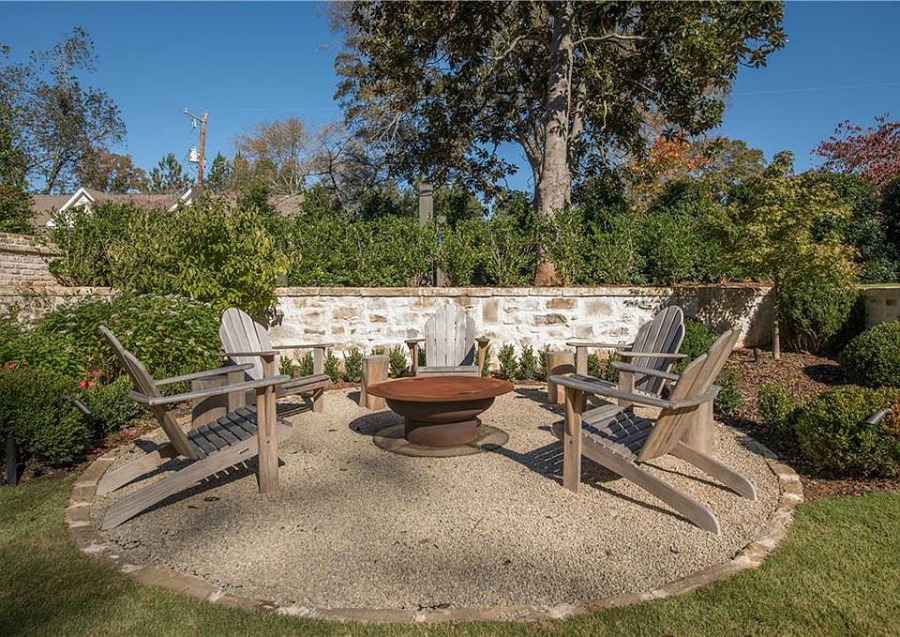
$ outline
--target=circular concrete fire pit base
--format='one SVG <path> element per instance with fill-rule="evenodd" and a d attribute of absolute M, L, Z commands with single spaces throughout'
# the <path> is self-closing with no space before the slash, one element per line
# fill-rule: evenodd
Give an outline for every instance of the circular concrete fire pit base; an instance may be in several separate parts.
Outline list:
<path fill-rule="evenodd" d="M 409 442 L 405 437 L 405 424 L 399 424 L 386 427 L 373 436 L 374 444 L 384 450 L 401 455 L 417 457 L 450 457 L 471 455 L 495 450 L 507 443 L 509 439 L 508 434 L 501 430 L 486 424 L 482 424 L 476 429 L 476 439 L 467 444 L 444 447 L 431 447 L 419 445 Z"/>

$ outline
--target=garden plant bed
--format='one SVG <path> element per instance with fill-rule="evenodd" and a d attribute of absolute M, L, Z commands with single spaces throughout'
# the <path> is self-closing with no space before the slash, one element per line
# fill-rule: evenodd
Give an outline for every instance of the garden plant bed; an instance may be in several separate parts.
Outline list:
<path fill-rule="evenodd" d="M 760 387 L 766 383 L 775 383 L 788 388 L 799 398 L 806 399 L 845 382 L 836 360 L 805 353 L 782 352 L 780 361 L 773 360 L 771 352 L 763 351 L 757 361 L 752 349 L 734 351 L 729 363 L 737 366 L 741 376 L 739 388 L 744 400 L 735 414 L 721 419 L 727 424 L 748 433 L 766 444 L 797 471 L 803 484 L 805 498 L 812 500 L 824 497 L 844 495 L 858 496 L 875 491 L 900 491 L 900 481 L 888 479 L 844 478 L 822 475 L 802 455 L 796 443 L 780 439 L 768 433 L 757 407 L 757 395 Z"/>

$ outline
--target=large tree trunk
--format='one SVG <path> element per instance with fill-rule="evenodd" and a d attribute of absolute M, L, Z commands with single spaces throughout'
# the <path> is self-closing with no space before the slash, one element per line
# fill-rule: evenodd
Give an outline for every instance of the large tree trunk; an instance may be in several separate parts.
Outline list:
<path fill-rule="evenodd" d="M 554 28 L 550 51 L 553 66 L 548 81 L 547 102 L 543 120 L 544 128 L 544 151 L 540 179 L 536 187 L 537 213 L 543 217 L 549 217 L 571 204 L 571 176 L 568 164 L 568 138 L 570 89 L 568 79 L 568 70 L 572 60 L 572 44 L 571 31 L 573 8 L 570 0 L 551 4 Z M 539 249 L 539 259 L 535 277 L 535 285 L 542 286 L 558 284 L 554 264 L 547 258 L 545 246 L 541 245 Z"/>

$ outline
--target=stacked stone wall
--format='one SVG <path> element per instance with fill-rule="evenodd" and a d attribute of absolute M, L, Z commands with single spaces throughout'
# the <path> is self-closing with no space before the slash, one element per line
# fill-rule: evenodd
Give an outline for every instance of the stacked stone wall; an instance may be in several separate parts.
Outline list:
<path fill-rule="evenodd" d="M 54 283 L 54 278 L 49 271 L 49 260 L 58 257 L 63 255 L 54 245 L 45 245 L 40 238 L 24 235 L 5 233 L 0 233 L 0 286 L 23 286 L 38 283 Z"/>

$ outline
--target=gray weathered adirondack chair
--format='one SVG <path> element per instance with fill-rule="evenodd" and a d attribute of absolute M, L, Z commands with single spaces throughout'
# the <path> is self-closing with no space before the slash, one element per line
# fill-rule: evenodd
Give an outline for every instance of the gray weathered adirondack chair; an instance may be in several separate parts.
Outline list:
<path fill-rule="evenodd" d="M 190 461 L 187 465 L 139 490 L 116 501 L 105 512 L 101 528 L 108 529 L 119 525 L 162 500 L 228 468 L 259 456 L 259 488 L 261 493 L 278 490 L 277 444 L 291 435 L 294 431 L 288 423 L 275 417 L 275 388 L 291 379 L 287 376 L 276 376 L 169 396 L 161 396 L 159 387 L 168 384 L 206 378 L 242 370 L 249 366 L 228 367 L 156 381 L 133 354 L 127 351 L 109 329 L 101 325 L 100 329 L 134 384 L 135 390 L 130 393 L 132 399 L 150 408 L 169 440 L 135 461 L 105 475 L 98 483 L 96 492 L 98 496 L 117 490 L 174 458 Z M 185 433 L 177 423 L 169 409 L 174 403 L 254 389 L 257 394 L 257 407 L 242 407 L 208 424 Z"/>
<path fill-rule="evenodd" d="M 334 345 L 330 343 L 272 346 L 267 330 L 244 312 L 236 308 L 229 308 L 223 314 L 219 332 L 225 355 L 236 365 L 250 364 L 246 374 L 248 379 L 257 380 L 264 377 L 263 366 L 264 359 L 269 358 L 274 359 L 279 349 L 313 349 L 313 375 L 295 378 L 277 387 L 277 397 L 296 394 L 312 394 L 312 408 L 314 412 L 322 412 L 324 405 L 323 391 L 332 385 L 332 381 L 324 372 L 324 359 L 327 348 Z"/>
<path fill-rule="evenodd" d="M 406 340 L 411 352 L 413 375 L 469 375 L 480 376 L 489 340 L 485 338 L 475 338 L 475 327 L 474 320 L 466 314 L 464 309 L 460 306 L 451 303 L 441 306 L 425 323 L 425 338 L 411 339 Z M 425 346 L 426 366 L 418 366 L 418 344 L 424 341 Z M 477 365 L 475 348 L 477 343 Z"/>
<path fill-rule="evenodd" d="M 625 392 L 638 392 L 653 396 L 659 396 L 662 392 L 667 380 L 657 375 L 633 372 L 622 367 L 631 366 L 663 372 L 668 372 L 675 360 L 683 359 L 685 355 L 678 353 L 683 340 L 685 331 L 683 312 L 678 306 L 669 306 L 660 311 L 652 320 L 641 325 L 633 342 L 630 346 L 623 348 L 607 343 L 576 341 L 568 341 L 567 345 L 576 346 L 576 373 L 586 375 L 588 366 L 587 361 L 588 349 L 594 347 L 615 348 L 616 353 L 622 362 L 615 361 L 611 364 L 619 370 L 619 389 Z"/>
<path fill-rule="evenodd" d="M 706 354 L 692 361 L 680 376 L 635 367 L 630 371 L 657 375 L 666 379 L 678 378 L 667 400 L 634 393 L 627 393 L 589 376 L 555 376 L 551 379 L 566 388 L 566 414 L 563 436 L 563 486 L 577 492 L 580 481 L 582 454 L 641 487 L 665 502 L 702 529 L 716 534 L 720 532 L 719 522 L 707 506 L 676 489 L 663 480 L 642 468 L 640 464 L 669 453 L 696 466 L 737 493 L 752 500 L 756 500 L 756 490 L 750 481 L 684 440 L 690 428 L 710 426 L 705 417 L 704 405 L 713 401 L 719 389 L 713 382 L 724 365 L 738 338 L 736 331 L 729 330 L 718 339 Z M 663 408 L 654 422 L 636 415 L 633 410 L 609 403 L 582 413 L 585 393 Z"/>

